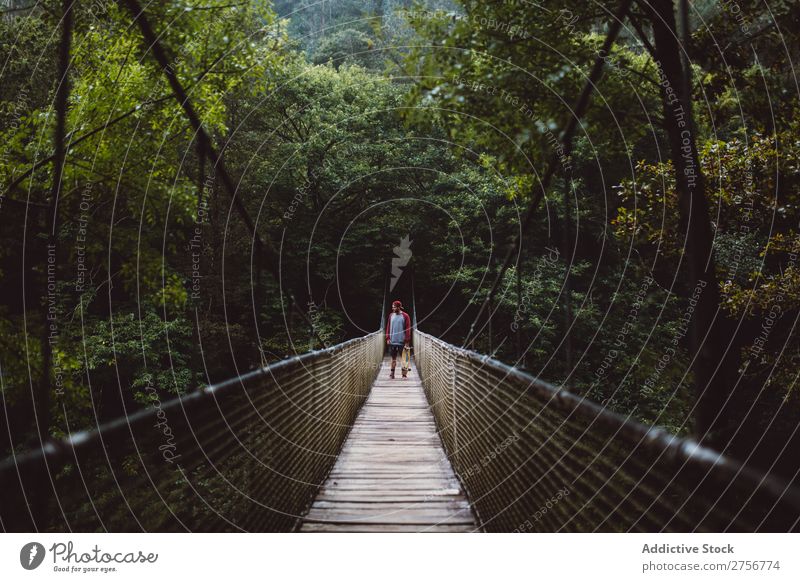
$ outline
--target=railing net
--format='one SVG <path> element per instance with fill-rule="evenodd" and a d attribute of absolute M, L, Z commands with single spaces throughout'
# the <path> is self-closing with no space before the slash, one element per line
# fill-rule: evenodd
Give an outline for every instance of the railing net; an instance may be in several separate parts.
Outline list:
<path fill-rule="evenodd" d="M 14 531 L 291 531 L 312 500 L 329 472 L 379 368 L 384 349 L 382 334 L 378 332 L 333 347 L 286 360 L 240 377 L 152 407 L 67 440 L 48 443 L 45 449 L 6 460 L 0 467 L 0 528 Z"/>
<path fill-rule="evenodd" d="M 415 360 L 445 448 L 485 531 L 795 531 L 800 517 L 800 497 L 797 491 L 774 479 L 759 474 L 688 440 L 671 436 L 664 431 L 636 423 L 485 356 L 457 348 L 427 334 L 414 331 Z"/>

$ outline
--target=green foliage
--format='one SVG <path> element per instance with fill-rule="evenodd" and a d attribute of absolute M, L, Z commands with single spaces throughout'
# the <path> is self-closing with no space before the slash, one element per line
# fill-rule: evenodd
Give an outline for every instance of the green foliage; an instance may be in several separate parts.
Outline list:
<path fill-rule="evenodd" d="M 374 52 L 375 42 L 365 33 L 352 29 L 344 29 L 326 37 L 318 46 L 313 55 L 312 62 L 319 64 L 331 63 L 338 68 L 341 64 L 356 64 L 368 68 L 379 68 L 382 54 Z"/>
<path fill-rule="evenodd" d="M 391 294 L 410 306 L 413 292 L 421 328 L 458 345 L 475 325 L 481 330 L 473 345 L 627 415 L 685 434 L 691 419 L 689 361 L 681 321 L 689 304 L 681 277 L 682 239 L 672 166 L 664 160 L 665 142 L 656 62 L 633 32 L 625 30 L 606 61 L 594 100 L 577 133 L 568 171 L 559 169 L 493 302 L 491 322 L 474 320 L 550 157 L 604 38 L 607 11 L 575 0 L 538 2 L 536 10 L 520 9 L 518 3 L 470 0 L 289 2 L 234 3 L 210 0 L 202 4 L 156 2 L 146 7 L 175 72 L 218 150 L 261 239 L 280 250 L 280 266 L 254 252 L 253 234 L 234 210 L 210 160 L 200 160 L 195 134 L 127 12 L 112 2 L 102 14 L 76 7 L 67 127 L 69 147 L 59 205 L 55 359 L 63 376 L 63 393 L 51 401 L 54 435 L 147 403 L 153 389 L 163 399 L 315 346 L 312 330 L 330 344 L 376 329 L 396 246 L 408 239 L 412 254 Z M 771 16 L 793 40 L 792 7 L 779 1 L 770 16 L 761 4 L 746 0 L 752 24 L 763 32 L 750 38 L 716 2 L 699 6 L 717 36 L 695 21 L 692 53 L 700 162 L 708 183 L 724 308 L 752 337 L 775 304 L 788 319 L 800 310 L 800 270 L 789 258 L 798 253 L 797 103 L 780 97 L 794 90 L 790 55 L 780 50 Z M 26 289 L 24 300 L 7 296 L 0 305 L 0 361 L 6 405 L 20 412 L 15 434 L 30 433 L 29 393 L 39 384 L 46 320 L 39 316 L 46 288 L 44 211 L 51 202 L 53 113 L 58 3 L 46 3 L 44 9 L 0 21 L 0 57 L 7 65 L 0 88 L 0 142 L 3 146 L 0 272 L 11 289 Z M 793 330 L 774 334 L 746 373 L 751 386 L 783 386 L 770 395 L 797 405 L 789 391 L 800 355 Z M 720 37 L 731 41 L 723 62 L 714 45 Z M 735 346 L 747 355 L 748 340 Z"/>
<path fill-rule="evenodd" d="M 98 415 L 121 413 L 109 394 L 117 391 L 120 401 L 145 403 L 144 380 L 147 375 L 163 398 L 189 390 L 203 380 L 190 322 L 188 241 L 195 232 L 198 176 L 183 163 L 197 165 L 192 145 L 193 134 L 161 70 L 145 50 L 139 28 L 131 25 L 130 14 L 113 3 L 75 7 L 67 126 L 68 152 L 58 207 L 55 304 L 58 309 L 52 344 L 57 390 L 52 399 L 53 435 L 94 424 Z M 39 260 L 43 251 L 41 230 L 53 178 L 49 160 L 54 119 L 51 107 L 55 86 L 55 49 L 61 4 L 0 20 L 0 54 L 11 66 L 4 72 L 0 105 L 0 137 L 4 146 L 0 174 L 3 191 L 1 268 L 10 274 L 10 285 L 27 278 L 29 308 L 40 305 L 45 271 Z M 171 23 L 159 33 L 172 69 L 185 87 L 208 132 L 224 136 L 229 123 L 228 96 L 253 94 L 254 83 L 281 64 L 285 33 L 264 3 L 238 4 L 212 0 L 197 11 L 173 2 L 148 7 L 148 18 L 159 27 Z M 44 322 L 34 317 L 26 330 L 19 301 L 9 295 L 2 319 L 7 345 L 2 357 L 9 404 L 20 412 L 18 430 L 26 432 L 30 426 L 29 394 L 38 390 Z M 24 242 L 32 272 L 19 261 L 20 240 Z"/>
<path fill-rule="evenodd" d="M 152 386 L 169 393 L 182 394 L 194 387 L 198 374 L 189 367 L 192 341 L 192 329 L 186 320 L 163 321 L 155 312 L 148 312 L 139 317 L 134 313 L 128 313 L 115 317 L 111 320 L 98 319 L 85 326 L 80 338 L 84 352 L 86 368 L 94 377 L 101 376 L 110 380 L 116 374 L 128 380 L 135 400 L 141 403 L 149 402 L 147 387 Z"/>

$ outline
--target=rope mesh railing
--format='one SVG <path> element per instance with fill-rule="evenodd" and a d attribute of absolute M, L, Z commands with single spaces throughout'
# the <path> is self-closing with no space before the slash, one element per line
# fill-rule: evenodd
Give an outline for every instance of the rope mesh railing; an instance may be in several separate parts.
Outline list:
<path fill-rule="evenodd" d="M 150 407 L 90 431 L 73 434 L 70 439 L 48 442 L 43 449 L 9 458 L 0 465 L 0 526 L 6 531 L 291 531 L 304 513 L 327 476 L 376 375 L 383 356 L 383 335 L 378 332 L 331 347 L 285 360 L 256 371 L 163 403 L 153 400 Z"/>
<path fill-rule="evenodd" d="M 658 428 L 641 425 L 497 361 L 451 345 L 415 329 L 415 360 L 444 445 L 485 531 L 797 531 L 800 518 L 800 492 L 770 476 L 764 476 L 687 439 L 677 438 Z"/>

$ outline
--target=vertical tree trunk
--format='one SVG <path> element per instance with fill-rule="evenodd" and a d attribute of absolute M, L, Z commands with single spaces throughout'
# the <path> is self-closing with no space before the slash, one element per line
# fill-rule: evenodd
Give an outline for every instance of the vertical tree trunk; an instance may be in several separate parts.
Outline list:
<path fill-rule="evenodd" d="M 664 110 L 664 121 L 670 147 L 671 159 L 674 166 L 681 227 L 686 236 L 684 257 L 688 276 L 688 291 L 691 297 L 698 295 L 691 323 L 689 341 L 693 367 L 696 398 L 695 431 L 703 441 L 719 445 L 723 421 L 722 409 L 729 394 L 726 369 L 731 365 L 723 363 L 725 338 L 721 331 L 725 323 L 722 313 L 718 313 L 720 296 L 713 253 L 713 235 L 705 189 L 705 182 L 700 168 L 695 131 L 691 110 L 691 91 L 689 72 L 684 70 L 680 44 L 672 0 L 653 0 L 649 3 L 652 10 L 651 16 Z"/>
<path fill-rule="evenodd" d="M 59 67 L 58 72 L 59 76 L 55 99 L 56 126 L 54 132 L 54 141 L 53 176 L 49 203 L 46 215 L 45 233 L 47 241 L 43 256 L 44 291 L 43 296 L 43 321 L 41 339 L 41 349 L 42 365 L 36 401 L 34 405 L 38 435 L 42 441 L 49 437 L 51 418 L 50 410 L 53 387 L 53 356 L 52 345 L 58 338 L 57 303 L 57 283 L 58 255 L 57 251 L 59 224 L 58 206 L 66 154 L 65 140 L 69 90 L 69 79 L 70 51 L 72 28 L 72 0 L 62 0 L 63 16 L 58 59 Z"/>
<path fill-rule="evenodd" d="M 287 326 L 286 330 L 287 334 L 287 348 L 285 351 L 285 358 L 291 357 L 292 353 L 291 347 L 294 343 L 294 306 L 292 303 L 292 297 L 288 298 L 289 305 L 286 316 L 287 318 Z"/>
<path fill-rule="evenodd" d="M 516 287 L 516 312 L 515 310 L 513 321 L 516 326 L 515 334 L 516 354 L 516 358 L 517 366 L 525 367 L 522 357 L 522 342 L 521 335 L 522 319 L 521 315 L 522 303 L 521 276 L 522 257 L 520 251 L 520 257 L 515 269 Z"/>
<path fill-rule="evenodd" d="M 200 252 L 200 270 L 207 270 L 205 247 L 203 236 L 205 235 L 205 227 L 204 220 L 208 221 L 209 202 L 206 198 L 205 185 L 206 160 L 205 151 L 198 140 L 196 147 L 196 152 L 198 157 L 197 180 L 197 193 L 196 214 L 194 234 L 190 237 L 192 241 L 200 228 L 201 235 L 199 248 L 195 248 L 190 241 L 190 266 L 192 287 L 194 293 L 194 258 L 191 253 Z M 202 342 L 202 335 L 200 325 L 200 309 L 203 303 L 200 298 L 193 297 L 190 303 L 193 307 L 195 318 L 195 346 L 191 353 L 190 362 L 193 378 L 190 384 L 190 390 L 200 386 L 195 385 L 194 378 L 203 367 L 201 350 Z M 201 284 L 201 294 L 204 292 Z"/>
<path fill-rule="evenodd" d="M 564 333 L 563 337 L 564 347 L 564 383 L 568 380 L 572 370 L 573 350 L 571 335 L 572 314 L 571 303 L 572 282 L 571 273 L 572 247 L 572 238 L 571 203 L 570 196 L 573 190 L 571 172 L 567 172 L 564 178 L 563 206 L 564 218 L 564 224 L 562 242 L 562 250 L 565 263 L 564 296 L 563 303 Z"/>
<path fill-rule="evenodd" d="M 488 306 L 487 329 L 488 345 L 488 349 L 487 354 L 493 356 L 492 326 L 492 308 L 491 297 Z"/>

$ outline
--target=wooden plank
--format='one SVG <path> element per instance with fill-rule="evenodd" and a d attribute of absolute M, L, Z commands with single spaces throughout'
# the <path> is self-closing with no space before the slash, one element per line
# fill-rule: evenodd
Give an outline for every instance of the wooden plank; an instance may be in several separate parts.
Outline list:
<path fill-rule="evenodd" d="M 407 464 L 403 465 L 371 465 L 359 463 L 354 463 L 349 466 L 337 469 L 330 474 L 330 477 L 335 479 L 342 476 L 350 476 L 357 475 L 362 477 L 367 476 L 394 476 L 411 478 L 421 476 L 450 476 L 450 474 L 444 467 L 440 467 L 433 463 L 429 463 L 420 465 Z"/>
<path fill-rule="evenodd" d="M 448 482 L 439 481 L 413 482 L 409 483 L 397 482 L 388 483 L 384 482 L 377 484 L 364 481 L 353 481 L 326 487 L 325 491 L 337 494 L 349 494 L 355 492 L 363 492 L 377 495 L 387 492 L 397 493 L 402 492 L 406 494 L 417 492 L 422 495 L 428 495 L 430 491 L 450 491 L 455 488 L 459 484 Z"/>
<path fill-rule="evenodd" d="M 471 525 L 424 525 L 392 524 L 388 525 L 380 524 L 339 524 L 317 523 L 309 522 L 302 525 L 301 531 L 311 533 L 323 532 L 330 533 L 472 533 L 476 531 L 475 527 Z"/>
<path fill-rule="evenodd" d="M 449 515 L 464 511 L 469 511 L 469 506 L 465 499 L 449 498 L 444 500 L 431 500 L 423 499 L 416 501 L 371 501 L 367 502 L 347 500 L 324 500 L 316 499 L 312 507 L 312 511 L 328 509 L 337 511 L 370 514 L 409 513 L 409 511 L 428 510 L 432 513 L 444 512 Z"/>
<path fill-rule="evenodd" d="M 341 494 L 349 490 L 356 490 L 361 489 L 374 491 L 375 495 L 379 495 L 386 492 L 391 492 L 408 491 L 410 486 L 424 495 L 440 494 L 441 495 L 463 495 L 459 483 L 454 480 L 449 481 L 445 480 L 438 482 L 436 486 L 426 488 L 422 487 L 425 483 L 421 482 L 407 483 L 399 483 L 397 487 L 382 487 L 380 490 L 370 486 L 365 487 L 364 481 L 350 481 L 338 484 L 327 484 L 319 490 L 319 495 L 334 494 Z"/>
<path fill-rule="evenodd" d="M 420 511 L 384 512 L 372 513 L 365 511 L 361 512 L 332 510 L 316 511 L 312 510 L 305 518 L 304 522 L 314 522 L 336 524 L 351 524 L 355 523 L 413 525 L 440 525 L 449 524 L 474 525 L 474 519 L 470 511 L 460 512 L 435 512 L 431 510 Z"/>
<path fill-rule="evenodd" d="M 304 519 L 308 521 L 334 521 L 345 522 L 362 521 L 379 523 L 441 523 L 446 522 L 473 523 L 473 517 L 469 509 L 455 509 L 428 507 L 405 507 L 400 503 L 395 508 L 375 509 L 365 504 L 358 504 L 358 506 L 322 508 L 312 507 Z"/>
<path fill-rule="evenodd" d="M 340 502 L 375 503 L 424 503 L 440 499 L 462 500 L 459 494 L 443 494 L 435 492 L 425 493 L 421 493 L 417 491 L 396 491 L 378 494 L 372 492 L 358 491 L 351 491 L 332 494 L 321 495 L 317 496 L 315 503 L 319 501 Z"/>
<path fill-rule="evenodd" d="M 326 489 L 368 488 L 381 490 L 394 488 L 397 489 L 419 488 L 436 489 L 449 489 L 461 487 L 457 480 L 453 479 L 438 478 L 434 479 L 399 479 L 395 478 L 387 479 L 367 479 L 343 478 L 324 484 Z"/>

